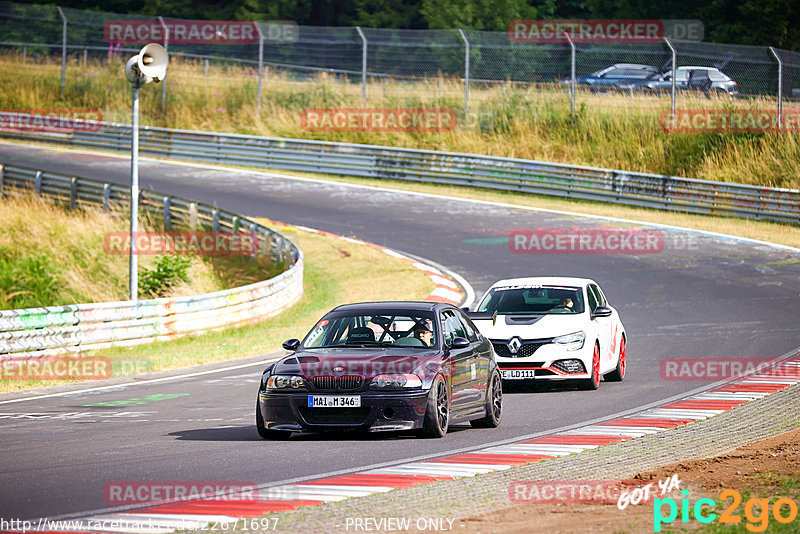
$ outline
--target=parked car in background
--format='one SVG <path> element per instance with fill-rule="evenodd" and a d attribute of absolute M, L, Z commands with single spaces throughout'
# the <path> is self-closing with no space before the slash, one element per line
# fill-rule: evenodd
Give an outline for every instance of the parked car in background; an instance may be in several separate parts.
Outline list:
<path fill-rule="evenodd" d="M 658 77 L 660 73 L 657 68 L 649 65 L 635 64 L 619 63 L 595 72 L 590 75 L 576 78 L 576 84 L 586 86 L 597 89 L 617 89 L 621 84 L 630 83 L 634 83 L 647 80 L 652 80 Z M 562 84 L 569 84 L 571 80 L 567 79 L 561 81 Z"/>
<path fill-rule="evenodd" d="M 676 90 L 682 90 L 699 91 L 707 93 L 713 91 L 724 92 L 731 96 L 739 94 L 738 83 L 717 68 L 698 66 L 684 66 L 676 69 Z M 618 85 L 622 89 L 628 89 L 655 92 L 670 92 L 672 86 L 671 69 L 659 75 L 654 79 L 629 81 Z"/>

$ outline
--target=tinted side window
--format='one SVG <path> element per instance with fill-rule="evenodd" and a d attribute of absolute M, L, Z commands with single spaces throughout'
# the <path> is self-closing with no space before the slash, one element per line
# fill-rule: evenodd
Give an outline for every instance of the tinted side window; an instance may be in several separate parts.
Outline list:
<path fill-rule="evenodd" d="M 591 285 L 587 287 L 587 293 L 589 306 L 591 312 L 594 312 L 598 305 L 597 297 L 595 295 Z"/>
<path fill-rule="evenodd" d="M 606 300 L 602 292 L 598 286 L 593 284 L 589 286 L 591 290 L 592 289 L 596 297 L 597 302 L 601 306 L 606 306 L 607 304 Z"/>
<path fill-rule="evenodd" d="M 443 330 L 445 343 L 449 345 L 455 337 L 461 337 L 468 338 L 465 329 L 453 312 L 449 311 L 445 311 L 442 315 L 443 323 Z"/>
<path fill-rule="evenodd" d="M 480 337 L 477 329 L 468 317 L 466 317 L 463 313 L 459 312 L 459 318 L 467 334 L 467 338 L 471 342 L 476 342 L 480 340 Z"/>

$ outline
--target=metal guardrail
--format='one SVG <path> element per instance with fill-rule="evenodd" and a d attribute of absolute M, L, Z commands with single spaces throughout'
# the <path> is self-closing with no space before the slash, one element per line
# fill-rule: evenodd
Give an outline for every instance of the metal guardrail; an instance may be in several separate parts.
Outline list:
<path fill-rule="evenodd" d="M 521 159 L 358 144 L 266 137 L 147 127 L 140 128 L 140 153 L 144 155 L 213 163 L 374 178 L 457 185 L 604 202 L 707 215 L 720 215 L 798 223 L 800 219 L 800 190 L 755 186 Z M 122 152 L 130 152 L 130 125 L 99 122 L 86 129 L 63 133 L 0 130 L 0 138 L 30 140 Z M 16 113 L 0 112 L 2 118 Z"/>
<path fill-rule="evenodd" d="M 162 219 L 167 230 L 178 226 L 247 234 L 258 239 L 259 248 L 256 254 L 270 254 L 272 261 L 283 265 L 286 270 L 273 278 L 245 286 L 201 295 L 133 301 L 97 303 L 10 310 L 0 310 L 0 358 L 5 359 L 27 359 L 63 353 L 105 348 L 114 345 L 129 345 L 167 339 L 270 317 L 289 307 L 301 297 L 303 292 L 303 254 L 293 242 L 276 232 L 238 215 L 207 205 L 143 190 L 140 199 L 140 209 Z M 0 170 L 0 196 L 34 194 L 67 204 L 71 207 L 102 206 L 105 211 L 128 209 L 130 202 L 130 189 L 118 185 L 17 166 L 1 165 Z"/>

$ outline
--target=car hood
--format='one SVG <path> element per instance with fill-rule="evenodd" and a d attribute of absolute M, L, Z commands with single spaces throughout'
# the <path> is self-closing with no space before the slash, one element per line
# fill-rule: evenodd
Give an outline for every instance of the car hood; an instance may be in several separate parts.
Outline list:
<path fill-rule="evenodd" d="M 525 339 L 538 339 L 551 338 L 572 333 L 581 329 L 586 314 L 565 315 L 559 314 L 550 314 L 548 315 L 498 315 L 493 323 L 491 318 L 484 319 L 472 317 L 474 323 L 485 337 L 496 340 L 509 339 L 515 336 Z"/>
<path fill-rule="evenodd" d="M 438 350 L 420 350 L 388 347 L 356 349 L 344 348 L 301 350 L 278 361 L 272 369 L 272 374 L 289 374 L 312 378 L 317 376 L 359 375 L 369 379 L 381 374 L 404 374 L 408 373 L 425 374 L 435 370 L 442 362 L 442 353 Z M 428 369 L 432 363 L 434 368 Z"/>

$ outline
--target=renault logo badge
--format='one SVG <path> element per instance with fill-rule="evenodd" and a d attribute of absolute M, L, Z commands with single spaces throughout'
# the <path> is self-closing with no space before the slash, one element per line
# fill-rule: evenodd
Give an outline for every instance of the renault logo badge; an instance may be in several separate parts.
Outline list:
<path fill-rule="evenodd" d="M 517 354 L 522 345 L 522 341 L 518 337 L 514 337 L 508 342 L 508 346 L 510 353 L 515 354 Z"/>

